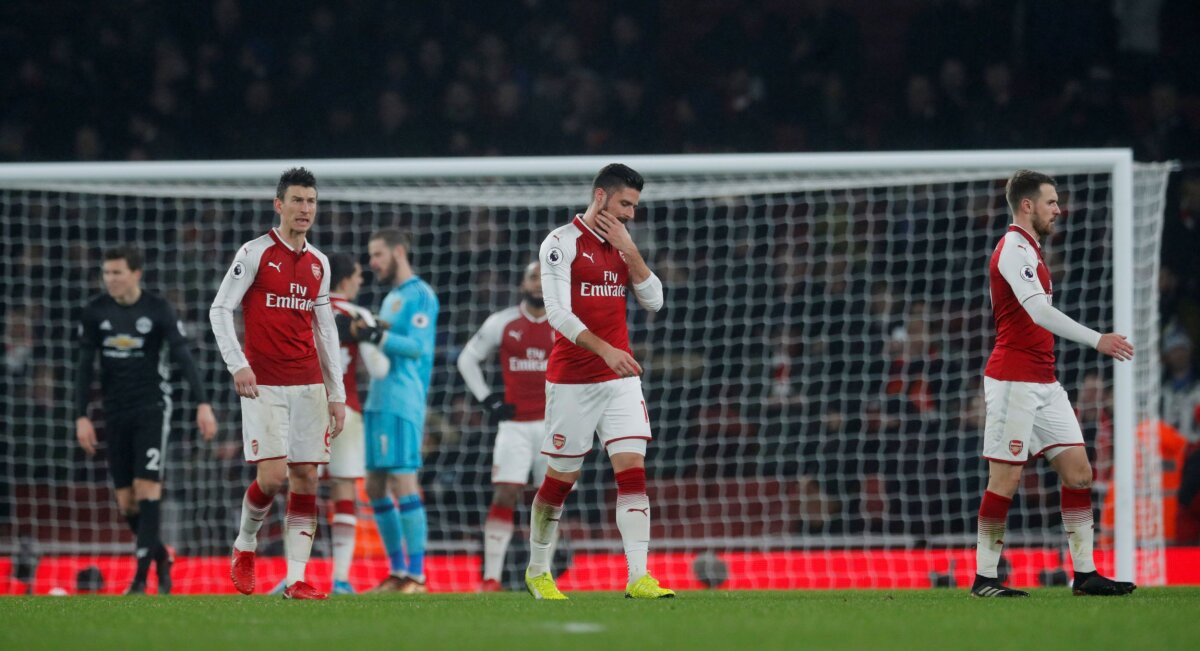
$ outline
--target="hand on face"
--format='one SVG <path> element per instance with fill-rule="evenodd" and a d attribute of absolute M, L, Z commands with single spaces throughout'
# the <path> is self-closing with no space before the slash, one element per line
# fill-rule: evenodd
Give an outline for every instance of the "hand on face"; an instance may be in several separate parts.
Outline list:
<path fill-rule="evenodd" d="M 596 216 L 597 231 L 618 250 L 628 252 L 632 249 L 636 251 L 636 247 L 624 223 L 606 210 L 600 210 Z"/>

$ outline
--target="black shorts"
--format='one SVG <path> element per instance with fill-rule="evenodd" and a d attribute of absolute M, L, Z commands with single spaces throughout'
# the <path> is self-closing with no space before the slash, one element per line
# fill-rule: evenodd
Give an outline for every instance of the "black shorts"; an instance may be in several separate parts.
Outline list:
<path fill-rule="evenodd" d="M 105 429 L 110 473 L 115 488 L 129 488 L 135 478 L 153 481 L 161 481 L 168 437 L 170 412 L 166 407 L 156 406 L 105 415 Z"/>

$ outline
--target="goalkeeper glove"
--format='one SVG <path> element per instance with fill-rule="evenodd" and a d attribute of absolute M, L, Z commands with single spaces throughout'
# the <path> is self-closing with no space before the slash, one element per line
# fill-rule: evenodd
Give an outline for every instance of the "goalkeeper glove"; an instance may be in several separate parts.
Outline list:
<path fill-rule="evenodd" d="M 383 328 L 377 325 L 373 326 L 364 325 L 360 323 L 355 334 L 355 340 L 361 343 L 364 342 L 379 345 L 386 332 Z"/>
<path fill-rule="evenodd" d="M 503 393 L 498 392 L 490 395 L 482 402 L 483 406 L 489 413 L 489 421 L 491 425 L 495 425 L 501 421 L 506 420 L 510 420 L 515 414 L 515 406 L 505 402 Z"/>

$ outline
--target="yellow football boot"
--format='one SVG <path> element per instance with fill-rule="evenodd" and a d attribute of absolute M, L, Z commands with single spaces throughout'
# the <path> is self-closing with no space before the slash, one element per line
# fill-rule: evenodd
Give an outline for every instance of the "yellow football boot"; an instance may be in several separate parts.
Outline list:
<path fill-rule="evenodd" d="M 535 599 L 544 600 L 566 600 L 569 598 L 559 591 L 552 576 L 548 571 L 538 576 L 534 577 L 526 573 L 525 580 L 528 591 Z"/>
<path fill-rule="evenodd" d="M 676 596 L 675 591 L 661 587 L 658 581 L 648 574 L 646 574 L 636 581 L 628 585 L 626 590 L 625 597 L 631 599 L 649 599 L 672 598 Z"/>

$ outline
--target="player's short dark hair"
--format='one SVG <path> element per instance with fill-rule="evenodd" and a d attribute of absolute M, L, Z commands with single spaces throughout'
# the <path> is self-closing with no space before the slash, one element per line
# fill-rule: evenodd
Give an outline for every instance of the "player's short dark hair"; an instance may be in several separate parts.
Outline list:
<path fill-rule="evenodd" d="M 614 163 L 606 166 L 599 171 L 592 184 L 592 189 L 603 189 L 607 194 L 612 194 L 623 188 L 629 188 L 641 192 L 644 186 L 644 180 L 641 174 L 626 165 L 618 163 Z"/>
<path fill-rule="evenodd" d="M 123 245 L 111 248 L 105 251 L 104 256 L 105 261 L 125 259 L 130 270 L 135 271 L 141 270 L 143 266 L 143 257 L 141 252 L 137 248 L 130 246 Z"/>
<path fill-rule="evenodd" d="M 1057 187 L 1055 179 L 1043 173 L 1022 169 L 1015 172 L 1006 184 L 1006 199 L 1011 211 L 1015 214 L 1022 200 L 1027 198 L 1036 199 L 1040 194 L 1042 184 L 1048 184 Z"/>
<path fill-rule="evenodd" d="M 281 175 L 277 187 L 276 194 L 276 198 L 282 200 L 285 196 L 287 188 L 293 186 L 298 186 L 315 189 L 317 186 L 315 175 L 304 167 L 298 167 L 285 170 Z"/>
<path fill-rule="evenodd" d="M 389 248 L 393 248 L 397 246 L 402 246 L 407 250 L 411 250 L 411 237 L 408 233 L 396 228 L 384 228 L 373 233 L 370 239 L 371 241 L 382 240 Z"/>
<path fill-rule="evenodd" d="M 330 287 L 336 290 L 342 281 L 352 276 L 354 272 L 357 262 L 351 254 L 340 253 L 329 256 L 330 270 Z"/>

